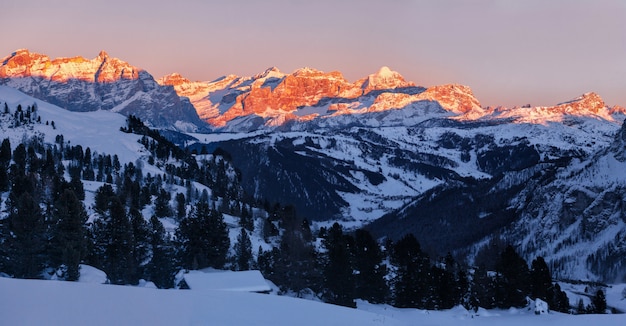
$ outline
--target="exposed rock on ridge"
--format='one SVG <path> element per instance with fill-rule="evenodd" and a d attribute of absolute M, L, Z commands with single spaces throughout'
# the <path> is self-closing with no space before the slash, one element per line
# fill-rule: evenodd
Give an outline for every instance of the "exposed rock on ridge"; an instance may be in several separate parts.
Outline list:
<path fill-rule="evenodd" d="M 47 56 L 22 49 L 2 59 L 0 67 L 0 84 L 15 88 L 32 96 L 49 102 L 72 111 L 112 110 L 127 115 L 135 115 L 155 127 L 175 128 L 187 131 L 205 130 L 206 124 L 200 120 L 193 106 L 187 99 L 179 97 L 172 88 L 159 85 L 149 73 L 118 59 L 110 57 L 104 50 L 92 61 L 81 57 L 51 59 Z"/>

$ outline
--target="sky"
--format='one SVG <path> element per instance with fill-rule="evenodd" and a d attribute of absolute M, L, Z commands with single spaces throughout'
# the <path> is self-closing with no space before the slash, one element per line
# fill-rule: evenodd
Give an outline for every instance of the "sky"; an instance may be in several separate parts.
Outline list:
<path fill-rule="evenodd" d="M 312 67 L 326 72 L 339 70 L 352 82 L 387 66 L 419 85 L 426 86 L 454 83 L 469 85 L 483 106 L 553 105 L 592 91 L 598 93 L 608 105 L 626 106 L 626 0 L 291 0 L 234 0 L 214 1 L 192 0 L 108 0 L 104 1 L 70 0 L 4 0 L 0 6 L 0 58 L 22 48 L 47 55 L 52 58 L 81 56 L 94 59 L 101 50 L 148 71 L 157 79 L 175 71 L 192 80 L 210 81 L 229 74 L 252 76 L 274 66 L 287 73 L 302 67 Z"/>

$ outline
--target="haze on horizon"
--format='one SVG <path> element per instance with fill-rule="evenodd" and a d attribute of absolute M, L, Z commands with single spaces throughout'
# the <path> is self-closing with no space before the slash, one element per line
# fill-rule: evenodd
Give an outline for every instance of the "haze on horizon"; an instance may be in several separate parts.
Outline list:
<path fill-rule="evenodd" d="M 274 66 L 287 73 L 306 66 L 325 71 L 339 70 L 351 82 L 375 72 L 382 66 L 388 66 L 416 84 L 426 86 L 449 83 L 470 85 L 482 105 L 551 105 L 568 100 L 590 91 L 597 92 L 608 105 L 626 105 L 626 0 L 478 0 L 474 1 L 452 0 L 429 1 L 423 0 L 376 1 L 372 0 L 319 1 L 285 0 L 254 1 L 250 0 L 216 1 L 183 0 L 179 1 L 117 0 L 90 2 L 71 0 L 46 1 L 30 0 L 8 0 L 0 7 L 0 25 L 3 35 L 0 45 L 0 58 L 22 48 L 48 55 L 52 58 L 80 56 L 93 59 L 101 50 L 148 71 L 157 78 L 175 71 L 192 80 L 212 80 L 227 74 L 252 76 Z"/>

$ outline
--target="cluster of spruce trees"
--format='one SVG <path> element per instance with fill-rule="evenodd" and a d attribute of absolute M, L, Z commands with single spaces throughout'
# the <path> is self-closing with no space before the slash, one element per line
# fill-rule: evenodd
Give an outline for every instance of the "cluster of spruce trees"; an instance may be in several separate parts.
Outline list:
<path fill-rule="evenodd" d="M 53 146 L 44 144 L 42 136 L 22 140 L 12 152 L 9 138 L 4 139 L 0 148 L 0 192 L 6 195 L 4 219 L 0 219 L 0 272 L 19 278 L 57 278 L 69 280 L 79 279 L 79 263 L 90 264 L 105 271 L 113 284 L 137 284 L 140 279 L 147 279 L 164 288 L 174 286 L 173 279 L 175 272 L 181 268 L 191 269 L 209 267 L 224 268 L 230 244 L 226 227 L 221 214 L 225 212 L 241 216 L 241 222 L 251 229 L 250 206 L 242 203 L 242 194 L 234 168 L 220 158 L 211 155 L 200 161 L 144 126 L 138 118 L 130 117 L 122 131 L 145 135 L 140 140 L 152 154 L 149 160 L 164 169 L 166 173 L 154 175 L 142 173 L 142 161 L 121 165 L 117 156 L 95 153 L 78 145 L 74 147 L 59 134 Z M 12 113 L 6 104 L 2 119 L 8 128 L 23 128 L 36 121 L 36 105 L 23 111 L 20 106 Z M 88 218 L 83 202 L 85 198 L 82 180 L 104 182 L 103 186 L 96 191 L 93 208 L 95 214 Z M 180 222 L 174 236 L 165 230 L 159 218 L 171 217 Z M 170 204 L 173 186 L 184 187 L 185 193 L 176 193 L 174 208 Z M 148 204 L 153 207 L 154 216 L 146 220 L 141 212 Z M 210 197 L 207 190 L 200 191 L 191 184 L 195 181 L 213 188 Z"/>
<path fill-rule="evenodd" d="M 9 139 L 4 139 L 0 148 L 0 192 L 8 194 L 5 204 L 7 218 L 0 220 L 0 272 L 19 278 L 36 278 L 53 277 L 71 280 L 78 280 L 80 262 L 105 270 L 112 284 L 137 284 L 140 279 L 152 280 L 160 287 L 172 287 L 174 274 L 180 268 L 192 269 L 208 267 L 224 268 L 230 244 L 227 228 L 220 211 L 213 205 L 209 208 L 210 199 L 206 190 L 200 194 L 192 192 L 189 197 L 198 197 L 190 202 L 183 193 L 176 194 L 176 213 L 170 206 L 170 192 L 163 189 L 177 178 L 168 175 L 144 176 L 137 164 L 129 163 L 120 166 L 116 157 L 91 154 L 89 148 L 83 151 L 80 146 L 69 146 L 63 142 L 63 137 L 59 136 L 54 147 L 45 146 L 42 139 L 36 137 L 18 144 L 12 152 Z M 95 213 L 89 221 L 83 202 L 85 193 L 81 179 L 106 182 L 95 193 L 93 209 Z M 158 217 L 176 217 L 180 223 L 174 237 L 169 236 Z M 223 206 L 229 210 L 238 209 L 243 221 L 251 220 L 249 208 L 239 203 Z M 155 214 L 147 221 L 141 212 L 148 205 L 153 205 Z M 70 176 L 70 182 L 66 181 L 66 174 Z"/>
<path fill-rule="evenodd" d="M 278 236 L 280 245 L 268 252 L 259 248 L 258 266 L 264 275 L 278 285 L 283 292 L 292 292 L 298 295 L 318 295 L 327 302 L 351 307 L 355 307 L 355 299 L 363 299 L 375 303 L 388 303 L 398 307 L 410 307 L 424 309 L 447 309 L 457 305 L 463 305 L 468 308 L 497 308 L 522 307 L 527 305 L 527 297 L 541 299 L 548 302 L 552 310 L 568 312 L 570 307 L 566 294 L 553 281 L 547 265 L 543 258 L 539 257 L 532 262 L 531 266 L 510 246 L 493 258 L 496 263 L 494 272 L 483 268 L 464 267 L 449 254 L 440 259 L 432 259 L 421 248 L 416 238 L 411 233 L 396 242 L 388 241 L 382 246 L 364 229 L 346 233 L 338 223 L 327 229 L 321 228 L 318 237 L 313 237 L 306 220 L 298 220 L 291 207 L 273 208 L 269 221 L 277 220 L 282 233 Z"/>

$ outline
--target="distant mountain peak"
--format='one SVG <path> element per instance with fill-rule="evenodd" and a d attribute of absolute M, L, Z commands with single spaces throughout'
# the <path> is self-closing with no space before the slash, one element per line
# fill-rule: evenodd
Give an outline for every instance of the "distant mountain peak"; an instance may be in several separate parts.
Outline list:
<path fill-rule="evenodd" d="M 152 126 L 159 127 L 176 128 L 182 130 L 195 130 L 205 128 L 205 123 L 200 120 L 195 109 L 187 99 L 181 99 L 172 87 L 160 87 L 149 73 L 126 62 L 108 55 L 107 51 L 101 51 L 94 59 L 86 59 L 79 56 L 71 58 L 63 57 L 52 59 L 45 55 L 31 52 L 26 49 L 20 49 L 0 61 L 0 83 L 20 90 L 28 94 L 72 111 L 110 110 L 128 115 L 132 114 L 139 117 Z"/>
<path fill-rule="evenodd" d="M 104 50 L 101 50 L 99 53 L 98 58 L 103 59 L 105 59 L 109 57 L 108 53 Z"/>
<path fill-rule="evenodd" d="M 602 98 L 598 94 L 594 92 L 588 92 L 572 100 L 566 102 L 560 103 L 553 107 L 553 110 L 557 110 L 568 114 L 577 115 L 581 115 L 598 114 L 606 109 L 606 105 Z"/>
<path fill-rule="evenodd" d="M 157 82 L 162 85 L 166 85 L 177 86 L 179 85 L 191 83 L 191 81 L 180 74 L 178 73 L 171 73 L 173 74 L 166 75 L 160 78 Z"/>
<path fill-rule="evenodd" d="M 399 73 L 390 69 L 389 67 L 383 65 L 376 73 L 372 74 L 365 78 L 358 81 L 357 83 L 359 83 L 366 94 L 372 90 L 391 89 L 402 87 L 411 87 L 416 85 L 414 83 L 405 81 L 404 77 Z"/>

